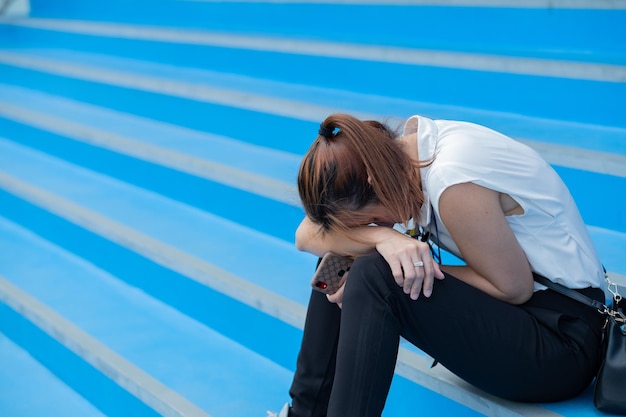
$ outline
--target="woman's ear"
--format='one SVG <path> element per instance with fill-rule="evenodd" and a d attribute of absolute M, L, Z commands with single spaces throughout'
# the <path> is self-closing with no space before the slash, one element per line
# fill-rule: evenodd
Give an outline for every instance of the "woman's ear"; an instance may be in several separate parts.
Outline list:
<path fill-rule="evenodd" d="M 370 185 L 371 185 L 373 181 L 372 182 L 372 177 L 369 175 L 368 174 L 367 180 Z"/>

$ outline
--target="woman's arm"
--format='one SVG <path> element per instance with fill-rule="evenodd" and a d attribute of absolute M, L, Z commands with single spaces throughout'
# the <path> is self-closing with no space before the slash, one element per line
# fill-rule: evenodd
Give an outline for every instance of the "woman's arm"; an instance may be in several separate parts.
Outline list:
<path fill-rule="evenodd" d="M 439 209 L 442 220 L 460 251 L 468 266 L 448 266 L 441 268 L 445 271 L 497 298 L 513 304 L 522 304 L 533 295 L 533 278 L 529 263 L 506 219 L 500 200 L 500 193 L 472 183 L 465 183 L 452 186 L 445 190 L 439 200 Z"/>
<path fill-rule="evenodd" d="M 351 230 L 352 239 L 347 235 L 331 231 L 323 232 L 321 226 L 313 222 L 309 217 L 305 217 L 300 224 L 296 232 L 296 249 L 311 253 L 321 257 L 328 252 L 332 252 L 341 255 L 355 256 L 369 253 L 374 250 L 377 242 L 386 233 L 388 228 L 369 226 L 355 228 Z"/>
<path fill-rule="evenodd" d="M 296 232 L 296 246 L 299 250 L 306 251 L 322 257 L 326 252 L 332 252 L 342 255 L 356 256 L 370 253 L 375 249 L 383 256 L 389 265 L 396 282 L 413 299 L 417 299 L 421 291 L 427 297 L 431 295 L 434 279 L 443 279 L 444 276 L 439 267 L 432 258 L 428 244 L 409 237 L 389 227 L 379 226 L 367 226 L 351 229 L 351 238 L 341 233 L 331 232 L 321 233 L 321 228 L 306 217 L 301 223 Z M 417 267 L 413 264 L 421 261 L 423 266 Z"/>

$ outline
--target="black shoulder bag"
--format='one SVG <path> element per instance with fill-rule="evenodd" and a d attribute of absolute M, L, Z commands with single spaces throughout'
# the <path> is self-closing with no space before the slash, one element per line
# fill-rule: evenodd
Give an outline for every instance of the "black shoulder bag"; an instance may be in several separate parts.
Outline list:
<path fill-rule="evenodd" d="M 603 330 L 603 361 L 595 380 L 593 396 L 595 406 L 598 410 L 608 413 L 626 415 L 626 302 L 619 293 L 617 285 L 611 282 L 605 274 L 609 290 L 613 296 L 612 304 L 608 306 L 604 304 L 557 283 L 553 282 L 542 276 L 534 274 L 535 281 L 553 290 L 596 309 L 607 318 Z"/>

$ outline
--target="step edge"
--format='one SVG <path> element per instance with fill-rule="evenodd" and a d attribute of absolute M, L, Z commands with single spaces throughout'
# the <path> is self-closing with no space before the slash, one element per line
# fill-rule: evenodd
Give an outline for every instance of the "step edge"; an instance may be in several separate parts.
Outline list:
<path fill-rule="evenodd" d="M 117 134 L 83 124 L 52 116 L 5 103 L 0 100 L 0 115 L 9 119 L 81 142 L 182 172 L 275 200 L 293 206 L 300 207 L 296 186 L 292 184 L 269 177 L 225 165 L 215 161 L 197 157 L 192 155 L 160 146 L 152 145 L 130 137 Z"/>
<path fill-rule="evenodd" d="M 297 4 L 302 3 L 329 4 L 327 5 L 340 4 L 371 5 L 415 5 L 438 6 L 448 6 L 455 7 L 459 6 L 487 8 L 530 8 L 571 9 L 616 9 L 614 10 L 626 9 L 626 4 L 618 2 L 614 0 L 517 0 L 513 2 L 509 0 L 185 0 L 188 1 L 194 1 L 228 3 L 272 3 L 276 2 Z"/>
<path fill-rule="evenodd" d="M 83 207 L 0 172 L 0 187 L 15 195 L 56 215 L 145 257 L 160 265 L 175 271 L 206 286 L 298 328 L 302 328 L 305 315 L 305 307 L 293 301 L 234 275 L 223 269 L 137 231 Z"/>
<path fill-rule="evenodd" d="M 53 338 L 138 399 L 157 412 L 168 417 L 209 417 L 211 416 L 180 395 L 166 386 L 89 335 L 51 309 L 9 282 L 6 278 L 0 275 L 0 302 L 2 302 Z"/>
<path fill-rule="evenodd" d="M 163 87 L 167 80 L 156 78 L 150 81 L 144 77 L 132 75 L 125 82 L 117 82 L 125 87 L 144 88 L 148 91 L 208 102 L 308 121 L 316 121 L 323 120 L 329 114 L 333 113 L 338 110 L 330 107 L 304 103 L 299 101 L 244 93 L 210 87 L 201 88 L 192 84 L 180 82 L 169 82 L 170 86 L 163 91 Z M 607 152 L 595 151 L 563 145 L 542 142 L 534 140 L 517 138 L 533 147 L 548 160 L 558 161 L 557 165 L 603 174 L 626 177 L 626 155 L 612 154 Z M 0 62 L 8 61 L 18 65 L 33 63 L 38 65 L 45 64 L 47 60 L 20 59 L 17 55 L 4 52 L 0 52 Z M 278 186 L 287 191 L 287 195 L 283 195 L 282 191 L 275 195 L 282 201 L 294 205 L 300 204 L 294 198 L 294 188 Z M 366 113 L 354 112 L 355 116 L 367 119 L 380 119 L 381 115 Z M 65 71 L 69 70 L 71 74 L 78 75 L 75 68 L 70 70 L 69 65 L 56 65 L 55 70 Z M 115 72 L 106 74 L 106 78 L 113 82 L 112 77 L 121 73 Z M 93 75 L 84 78 L 92 79 Z M 10 111 L 4 106 L 6 112 Z"/>
<path fill-rule="evenodd" d="M 557 417 L 562 416 L 539 405 L 514 402 L 502 399 L 486 393 L 472 386 L 448 370 L 442 364 L 432 367 L 432 359 L 415 353 L 400 346 L 396 368 L 396 373 L 418 384 L 428 388 L 484 415 L 504 417 L 524 417 L 532 415 L 538 417 Z"/>
<path fill-rule="evenodd" d="M 391 46 L 364 45 L 352 43 L 297 39 L 274 36 L 253 36 L 210 31 L 173 29 L 155 26 L 61 19 L 30 18 L 5 22 L 11 25 L 87 35 L 121 38 L 233 48 L 347 59 L 414 65 L 421 65 L 469 70 L 551 77 L 607 82 L 626 82 L 626 66 L 622 65 L 498 55 L 419 49 Z"/>

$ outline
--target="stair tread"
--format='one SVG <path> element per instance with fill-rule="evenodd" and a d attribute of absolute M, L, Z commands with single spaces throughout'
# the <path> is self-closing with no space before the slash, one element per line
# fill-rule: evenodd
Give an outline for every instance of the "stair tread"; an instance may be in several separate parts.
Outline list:
<path fill-rule="evenodd" d="M 80 315 L 82 310 L 82 305 L 75 303 L 67 303 L 67 294 L 73 291 L 60 286 L 56 282 L 55 288 L 63 292 L 59 296 L 59 303 L 70 307 L 67 308 L 77 308 L 74 314 Z M 4 250 L 0 252 L 2 253 L 10 259 L 22 259 L 24 258 L 13 252 L 17 246 L 16 243 L 18 242 L 14 235 L 8 239 L 7 245 L 11 244 L 9 250 Z M 29 269 L 34 264 L 45 270 L 47 275 L 50 276 L 50 270 L 46 265 L 30 257 L 28 264 Z M 132 317 L 134 322 L 136 314 L 121 310 L 119 319 L 127 322 L 132 329 L 132 320 L 129 324 L 127 317 Z M 33 279 L 32 286 L 37 287 L 39 291 L 43 291 L 48 293 L 47 297 L 52 297 L 55 295 L 47 291 L 45 286 L 42 286 L 40 280 L 36 279 Z M 102 296 L 106 294 L 99 288 L 95 296 L 108 300 L 112 298 L 109 296 Z M 5 265 L 9 268 L 15 268 L 15 263 L 2 262 L 0 264 Z M 85 299 L 91 304 L 97 304 L 98 300 Z M 53 262 L 58 264 L 58 256 L 55 255 Z M 79 276 L 72 272 L 71 277 Z M 36 276 L 31 271 L 30 276 L 32 277 Z M 3 271 L 3 274 L 11 275 L 5 272 L 7 271 Z M 120 303 L 114 302 L 115 306 Z M 32 293 L 36 293 L 36 291 L 29 291 Z M 170 341 L 171 333 L 168 338 Z M 31 243 L 28 247 L 32 247 Z"/>
<path fill-rule="evenodd" d="M 311 255 L 297 251 L 292 243 L 256 231 L 254 225 L 258 221 L 251 212 L 249 225 L 241 225 L 159 195 L 67 163 L 40 153 L 0 139 L 0 164 L 4 172 L 57 196 L 70 201 L 168 245 L 191 256 L 213 264 L 263 288 L 271 285 L 274 292 L 305 305 L 308 300 L 307 284 L 316 259 Z"/>
<path fill-rule="evenodd" d="M 0 273 L 18 286 L 127 359 L 213 415 L 237 415 L 246 416 L 260 414 L 265 411 L 254 408 L 266 401 L 281 402 L 285 397 L 284 388 L 290 381 L 290 372 L 256 353 L 245 348 L 123 282 L 7 221 L 0 221 L 1 262 Z"/>
<path fill-rule="evenodd" d="M 100 107 L 35 92 L 29 92 L 22 95 L 21 100 L 15 95 L 10 97 L 12 104 L 28 106 L 32 110 L 45 112 L 53 117 L 66 118 L 70 115 L 73 120 L 106 130 L 110 133 L 184 153 L 191 154 L 226 165 L 285 181 L 291 180 L 296 173 L 300 160 L 300 156 L 279 150 L 252 144 L 236 139 L 193 130 Z M 9 99 L 8 89 L 0 85 L 0 90 L 3 94 L 3 100 Z"/>
<path fill-rule="evenodd" d="M 31 119 L 52 118 L 47 126 L 59 125 L 83 133 L 83 138 L 76 139 L 117 150 L 122 150 L 131 155 L 135 153 L 145 157 L 164 149 L 175 153 L 173 157 L 181 155 L 186 157 L 192 162 L 199 159 L 266 177 L 289 184 L 294 184 L 301 156 L 283 151 L 253 144 L 244 141 L 189 129 L 68 99 L 18 87 L 0 84 L 0 105 L 16 112 L 28 112 L 25 117 Z M 84 133 L 84 127 L 94 129 L 89 131 L 90 135 Z M 92 138 L 98 134 L 103 138 Z M 142 145 L 151 146 L 144 149 Z"/>
<path fill-rule="evenodd" d="M 291 381 L 291 372 L 256 353 L 247 349 L 168 306 L 44 240 L 15 224 L 0 217 L 0 274 L 95 338 L 126 359 L 215 417 L 261 415 L 268 405 L 281 404 L 286 398 L 286 389 Z M 476 412 L 442 396 L 398 377 L 394 381 L 390 397 L 397 400 L 384 415 L 408 410 L 405 400 L 407 393 L 425 401 L 421 409 L 467 416 L 479 416 Z M 280 340 L 266 340 L 268 344 L 285 342 Z"/>
<path fill-rule="evenodd" d="M 537 118 L 516 114 L 438 103 L 421 102 L 404 98 L 362 93 L 318 86 L 279 81 L 204 69 L 184 67 L 100 54 L 54 49 L 0 50 L 0 56 L 4 55 L 38 59 L 57 64 L 88 68 L 99 71 L 109 70 L 146 79 L 180 83 L 170 90 L 175 95 L 178 88 L 181 92 L 202 86 L 219 89 L 222 96 L 214 99 L 224 101 L 224 96 L 232 96 L 232 103 L 240 101 L 242 106 L 254 101 L 259 102 L 259 110 L 263 110 L 262 103 L 268 99 L 288 100 L 282 106 L 303 110 L 294 112 L 290 116 L 313 121 L 318 120 L 333 112 L 352 112 L 358 115 L 373 117 L 407 117 L 413 114 L 436 114 L 438 118 L 470 120 L 487 125 L 515 137 L 559 145 L 610 153 L 626 155 L 625 128 Z M 295 131 L 293 140 L 300 142 L 299 146 L 284 144 L 285 150 L 302 155 L 315 133 L 309 130 L 307 135 Z M 265 111 L 272 113 L 274 108 L 280 111 L 281 103 L 277 102 L 273 106 L 267 105 Z M 14 92 L 6 91 L 6 95 L 19 96 L 14 87 Z M 259 132 L 262 138 L 268 132 Z M 39 92 L 41 99 L 46 96 Z"/>
<path fill-rule="evenodd" d="M 242 41 L 238 37 L 221 45 L 207 44 L 193 39 L 186 41 L 177 39 L 178 31 L 173 32 L 174 39 L 152 39 L 144 34 L 128 37 L 114 26 L 105 26 L 109 34 L 100 38 L 76 33 L 35 31 L 33 36 L 25 35 L 20 48 L 65 48 L 69 42 L 73 49 L 170 64 L 182 67 L 199 67 L 249 76 L 338 89 L 344 89 L 411 100 L 429 101 L 450 106 L 477 108 L 490 111 L 502 110 L 517 114 L 587 122 L 624 128 L 623 121 L 610 111 L 611 106 L 618 106 L 626 67 L 596 64 L 532 61 L 518 61 L 513 58 L 470 56 L 460 56 L 433 51 L 408 51 L 364 50 L 352 45 L 314 44 L 306 47 L 296 42 L 284 51 L 277 48 L 275 40 L 266 40 L 263 47 L 246 46 L 246 42 L 259 42 L 254 36 Z M 373 83 L 369 80 L 372 73 L 386 82 Z M 332 66 L 332 75 L 320 69 Z M 83 22 L 83 26 L 89 28 L 97 23 Z M 559 106 L 556 97 L 564 97 L 563 103 Z M 16 46 L 9 44 L 7 50 L 15 50 Z M 130 25 L 134 31 L 146 30 Z M 571 89 L 576 89 L 577 95 L 573 97 Z M 407 84 L 407 79 L 419 81 Z M 428 84 L 418 82 L 427 79 Z M 334 46 L 334 53 L 328 52 Z"/>
<path fill-rule="evenodd" d="M 592 239 L 603 263 L 607 270 L 618 273 L 626 278 L 626 258 L 623 253 L 626 247 L 626 233 L 595 227 L 588 227 Z M 626 286 L 626 281 L 619 279 L 620 285 Z"/>
<path fill-rule="evenodd" d="M 95 184 L 90 181 L 91 177 L 97 178 L 99 175 L 87 172 L 79 172 L 86 171 L 79 168 L 64 166 L 62 165 L 70 165 L 59 161 L 54 161 L 54 158 L 46 157 L 42 155 L 37 155 L 37 152 L 26 149 L 21 149 L 25 155 L 31 154 L 35 158 L 29 159 L 23 159 L 19 157 L 18 153 L 5 151 L 13 147 L 21 148 L 17 145 L 9 144 L 9 147 L 4 148 L 5 152 L 1 152 L 0 155 L 9 155 L 11 156 L 1 165 L 10 171 L 9 159 L 17 167 L 23 167 L 27 166 L 40 168 L 48 165 L 54 168 L 47 171 L 27 170 L 33 175 L 34 179 L 39 179 L 38 185 L 43 187 L 49 189 L 49 185 L 46 181 L 57 182 L 59 178 L 53 178 L 64 168 L 68 171 L 68 176 L 72 178 L 80 178 L 80 183 L 73 187 L 62 187 L 64 189 L 85 187 L 90 191 L 89 195 L 95 190 L 99 190 L 106 189 L 108 182 L 116 183 L 116 181 L 101 181 L 94 187 Z M 298 274 L 285 274 L 296 283 L 297 290 L 303 297 L 298 301 L 302 304 L 307 303 L 303 299 L 308 295 L 308 291 L 301 291 L 305 289 L 304 283 L 308 278 L 307 269 L 302 267 L 306 262 L 298 262 L 294 270 L 297 268 L 302 279 L 293 279 Z M 149 224 L 152 220 L 147 213 L 150 211 L 141 211 L 142 216 L 135 215 L 130 223 L 135 227 L 141 228 L 141 221 L 145 220 Z M 108 196 L 115 196 L 115 200 L 123 197 L 125 184 L 115 184 Z M 145 206 L 154 207 L 156 201 L 162 200 L 162 198 L 157 196 L 149 195 Z M 182 249 L 187 249 L 184 244 L 187 241 L 198 241 L 198 236 L 187 239 L 190 236 L 186 236 L 181 242 L 176 242 L 177 245 L 181 244 Z M 620 237 L 620 233 L 612 233 L 611 237 L 623 240 L 626 236 Z M 172 214 L 174 215 L 162 217 L 161 222 L 166 218 L 179 218 L 179 214 Z M 290 256 L 299 253 L 293 251 L 293 246 L 288 244 Z M 132 193 L 133 197 L 139 197 L 143 192 L 136 190 Z M 313 259 L 305 255 L 307 261 L 311 263 L 311 271 L 313 266 Z M 600 235 L 607 232 L 597 229 L 593 232 Z M 266 267 L 269 271 L 275 270 L 275 265 Z M 195 227 L 187 229 L 198 232 L 199 228 Z M 171 233 L 165 233 L 166 237 L 171 237 Z M 272 257 L 273 261 L 278 257 Z M 103 197 L 103 202 L 107 199 Z M 96 202 L 95 206 L 100 205 Z M 182 208 L 188 209 L 186 206 Z M 199 213 L 205 215 L 207 213 Z M 197 224 L 194 220 L 193 224 Z M 176 209 L 180 207 L 173 207 Z M 252 240 L 256 241 L 256 238 Z M 61 184 L 56 185 L 61 186 Z"/>
<path fill-rule="evenodd" d="M 129 12 L 127 8 L 114 3 L 104 8 L 93 6 L 80 10 L 76 7 L 70 12 L 58 9 L 41 11 L 36 7 L 34 17 L 41 19 L 70 19 L 164 27 L 180 30 L 205 30 L 306 39 L 323 39 L 354 43 L 443 50 L 555 59 L 619 63 L 626 63 L 626 51 L 619 41 L 626 33 L 615 28 L 625 19 L 623 10 L 593 10 L 582 7 L 578 10 L 559 9 L 558 5 L 550 4 L 551 13 L 544 7 L 477 7 L 462 7 L 452 4 L 421 4 L 376 4 L 358 3 L 352 4 L 287 2 L 251 2 L 244 7 L 213 2 L 186 2 L 172 7 L 171 2 L 152 2 L 143 14 Z M 318 24 L 330 15 L 343 23 L 338 27 Z M 372 30 L 368 23 L 373 20 L 377 23 L 377 30 Z M 457 30 L 440 30 L 441 26 L 452 27 Z M 237 14 L 236 23 L 230 18 L 233 13 Z M 495 31 L 499 34 L 496 40 L 492 36 Z M 259 14 L 265 15 L 265 19 L 258 19 Z M 579 23 L 584 14 L 584 24 Z M 463 31 L 463 36 L 458 36 L 458 31 Z M 300 18 L 293 19 L 294 14 Z"/>
<path fill-rule="evenodd" d="M 26 351 L 14 343 L 0 332 L 0 367 L 3 371 L 3 377 L 0 381 L 0 410 L 2 414 L 13 417 L 53 416 L 105 417 L 102 413 L 60 380 L 46 368 L 29 355 Z"/>
<path fill-rule="evenodd" d="M 611 110 L 620 108 L 626 69 L 626 9 L 599 10 L 608 3 L 588 2 L 570 10 L 552 4 L 539 7 L 461 6 L 455 5 L 321 4 L 294 2 L 208 2 L 149 0 L 99 2 L 30 0 L 33 18 L 0 22 L 0 157 L 0 199 L 7 202 L 7 220 L 0 215 L 0 274 L 216 417 L 264 415 L 266 405 L 278 407 L 286 401 L 297 342 L 309 293 L 308 284 L 316 259 L 293 248 L 293 231 L 301 216 L 295 186 L 298 164 L 326 114 L 341 111 L 368 118 L 405 117 L 415 113 L 482 123 L 536 147 L 563 177 L 578 202 L 605 266 L 626 283 L 626 218 L 615 210 L 624 198 L 611 191 L 626 186 L 626 124 Z M 505 404 L 443 379 L 423 384 L 450 395 L 458 404 L 415 383 L 400 371 L 394 380 L 384 417 L 410 414 L 417 398 L 422 411 L 431 415 L 478 415 L 476 411 L 506 417 L 529 415 L 580 417 L 600 415 L 592 406 L 590 390 L 570 401 L 542 405 Z M 67 239 L 84 237 L 91 231 L 125 250 L 175 272 L 172 276 L 159 272 L 133 281 L 125 272 L 107 272 L 105 256 L 88 256 Z M 101 414 L 0 333 L 0 349 L 9 368 L 25 366 L 14 398 L 38 394 L 28 383 L 30 370 L 46 389 L 48 384 L 84 416 Z M 201 308 L 204 287 L 195 298 L 184 282 L 187 276 L 235 303 L 229 310 L 219 300 L 206 307 L 241 313 L 236 324 L 253 317 L 248 339 L 220 324 L 180 306 L 191 299 Z M 137 178 L 143 168 L 158 181 L 205 194 L 208 202 L 219 192 L 230 198 L 224 212 L 175 195 Z M 19 218 L 36 230 L 59 225 L 60 239 L 93 264 L 17 224 Z M 41 218 L 25 218 L 16 211 L 31 212 L 20 198 L 78 224 L 78 232 L 40 211 Z M 412 353 L 422 353 L 402 342 L 400 365 L 432 378 L 426 368 L 411 361 Z M 155 293 L 142 279 L 159 283 L 172 280 L 172 298 Z M 13 390 L 0 393 L 0 412 L 7 413 L 4 402 L 13 400 Z M 268 329 L 286 340 L 258 340 Z M 151 269 L 135 260 L 128 265 L 140 274 Z M 605 195 L 603 208 L 588 191 L 593 183 L 595 195 Z M 84 246 L 101 247 L 87 237 Z M 482 97 L 494 89 L 501 96 Z M 417 81 L 407 88 L 406 77 Z M 329 63 L 335 71 L 326 78 Z M 125 169 L 134 174 L 116 176 Z M 413 100 L 419 90 L 422 101 Z"/>
<path fill-rule="evenodd" d="M 145 154 L 141 158 L 167 164 L 174 159 L 169 155 L 154 157 L 149 155 L 150 151 L 141 149 L 145 144 L 158 147 L 157 151 L 170 150 L 186 157 L 202 157 L 203 161 L 220 163 L 223 154 L 230 154 L 231 161 L 237 150 L 243 150 L 240 163 L 232 168 L 243 168 L 249 180 L 251 174 L 264 174 L 253 179 L 257 181 L 267 177 L 277 181 L 278 186 L 259 186 L 246 180 L 237 180 L 237 185 L 246 184 L 248 191 L 270 193 L 272 198 L 292 204 L 297 200 L 295 188 L 295 172 L 298 160 L 296 154 L 283 152 L 238 142 L 229 138 L 216 140 L 219 151 L 213 155 L 215 148 L 203 142 L 210 137 L 203 133 L 184 129 L 178 134 L 181 128 L 152 120 L 104 110 L 93 106 L 44 94 L 33 94 L 30 90 L 0 85 L 0 90 L 10 97 L 19 98 L 19 103 L 26 104 L 33 101 L 35 107 L 43 111 L 46 105 L 71 110 L 63 118 L 59 118 L 55 123 L 79 123 L 81 128 L 85 126 L 96 129 L 106 122 L 115 127 L 83 133 L 88 144 L 91 136 L 109 136 L 109 129 L 113 132 L 127 133 L 133 125 L 139 133 L 123 140 L 139 142 L 138 146 L 121 144 L 121 153 L 131 154 L 136 151 L 133 146 Z M 614 152 L 591 155 L 586 150 L 571 154 L 572 147 L 545 149 L 544 144 L 532 143 L 553 164 L 566 167 L 559 171 L 578 201 L 584 215 L 593 225 L 626 230 L 626 221 L 615 212 L 611 213 L 608 207 L 619 199 L 610 189 L 619 189 L 626 175 L 626 158 L 618 156 L 619 146 L 626 146 L 625 135 L 616 131 L 605 136 L 605 140 L 594 140 L 598 137 L 591 133 L 586 139 Z M 593 201 L 589 201 L 586 183 L 594 182 L 605 188 L 604 193 L 608 205 L 598 211 Z M 573 171 L 561 160 L 571 155 L 576 170 L 584 170 L 588 165 L 593 173 L 595 165 L 608 166 L 606 172 L 614 171 L 618 178 Z M 311 129 L 301 124 L 292 136 L 301 138 L 302 144 L 309 143 Z M 290 239 L 296 224 L 282 228 L 281 237 Z M 562 134 L 552 135 L 564 144 L 568 138 L 567 130 L 562 129 Z M 220 181 L 232 176 L 228 170 L 212 176 Z M 31 118 L 40 124 L 45 114 L 34 113 Z M 184 160 L 177 165 L 178 169 L 195 165 Z M 88 113 L 91 117 L 76 118 L 74 113 L 82 116 Z M 98 121 L 89 125 L 94 116 Z M 246 155 L 253 157 L 244 162 Z M 291 123 L 293 119 L 286 119 L 285 123 Z M 517 123 L 524 126 L 521 118 Z M 274 166 L 285 166 L 280 170 Z M 583 179 L 581 174 L 590 177 Z M 268 134 L 266 129 L 261 134 Z"/>

